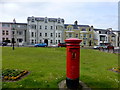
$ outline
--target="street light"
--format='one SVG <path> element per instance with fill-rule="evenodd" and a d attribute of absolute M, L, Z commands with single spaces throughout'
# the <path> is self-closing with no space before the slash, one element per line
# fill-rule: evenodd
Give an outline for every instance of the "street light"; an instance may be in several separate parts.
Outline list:
<path fill-rule="evenodd" d="M 12 33 L 13 35 L 12 41 L 13 49 L 12 47 L 13 51 L 15 49 L 14 46 L 15 41 L 14 36 L 14 32 Z M 14 17 L 13 22 L 13 30 L 15 30 L 15 24 L 16 22 Z"/>

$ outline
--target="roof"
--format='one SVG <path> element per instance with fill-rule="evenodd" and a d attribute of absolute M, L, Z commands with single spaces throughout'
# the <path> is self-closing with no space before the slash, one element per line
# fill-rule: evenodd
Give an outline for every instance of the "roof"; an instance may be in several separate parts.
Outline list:
<path fill-rule="evenodd" d="M 94 31 L 109 31 L 106 29 L 94 29 Z"/>
<path fill-rule="evenodd" d="M 5 24 L 15 24 L 12 22 L 0 22 L 0 23 Z M 27 25 L 27 23 L 14 23 L 16 24 L 23 25 Z"/>
<path fill-rule="evenodd" d="M 91 27 L 88 25 L 80 25 L 68 24 L 64 24 L 64 26 L 66 29 L 68 25 L 69 27 L 69 25 L 73 26 L 73 29 L 80 29 L 77 27 Z"/>
<path fill-rule="evenodd" d="M 58 22 L 56 21 L 60 19 L 63 23 L 64 21 L 64 19 L 56 18 L 48 18 L 47 17 L 48 21 L 53 22 Z M 41 17 L 28 17 L 27 20 L 30 20 L 31 18 L 35 18 L 35 20 L 40 21 L 44 21 L 45 18 Z"/>

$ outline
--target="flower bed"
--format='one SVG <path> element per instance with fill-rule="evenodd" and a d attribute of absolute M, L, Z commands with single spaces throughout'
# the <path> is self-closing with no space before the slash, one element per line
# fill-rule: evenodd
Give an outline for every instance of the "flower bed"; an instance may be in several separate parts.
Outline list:
<path fill-rule="evenodd" d="M 6 70 L 2 70 L 2 80 L 8 80 L 13 81 L 19 79 L 23 76 L 27 74 L 29 72 L 25 70 L 11 69 L 4 69 Z"/>
<path fill-rule="evenodd" d="M 116 67 L 118 68 L 112 68 L 112 72 L 113 71 L 120 73 L 120 67 Z"/>

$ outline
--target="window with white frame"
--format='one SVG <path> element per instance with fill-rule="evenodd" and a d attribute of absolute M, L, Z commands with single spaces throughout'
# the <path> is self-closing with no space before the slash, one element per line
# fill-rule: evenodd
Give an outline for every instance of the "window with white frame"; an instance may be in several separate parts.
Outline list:
<path fill-rule="evenodd" d="M 45 29 L 47 29 L 47 26 L 45 26 Z"/>
<path fill-rule="evenodd" d="M 5 35 L 5 30 L 2 30 L 2 35 Z"/>
<path fill-rule="evenodd" d="M 42 29 L 42 26 L 40 24 L 40 29 Z"/>
<path fill-rule="evenodd" d="M 31 37 L 34 37 L 34 32 L 31 32 Z"/>
<path fill-rule="evenodd" d="M 9 33 L 10 32 L 6 31 L 6 35 L 9 35 Z"/>
<path fill-rule="evenodd" d="M 40 36 L 42 36 L 42 33 L 40 33 Z"/>
<path fill-rule="evenodd" d="M 92 34 L 89 34 L 89 38 L 92 38 Z"/>
<path fill-rule="evenodd" d="M 53 42 L 53 40 L 50 40 L 51 45 Z"/>
<path fill-rule="evenodd" d="M 71 38 L 72 37 L 72 33 L 69 33 L 69 37 Z"/>
<path fill-rule="evenodd" d="M 86 45 L 86 41 L 83 41 L 83 44 Z"/>
<path fill-rule="evenodd" d="M 51 26 L 51 31 L 53 28 L 53 26 Z"/>
<path fill-rule="evenodd" d="M 45 33 L 45 37 L 47 37 L 47 33 Z"/>
<path fill-rule="evenodd" d="M 56 32 L 56 36 L 57 38 L 57 34 Z"/>
<path fill-rule="evenodd" d="M 58 37 L 60 37 L 60 33 L 58 33 Z"/>
<path fill-rule="evenodd" d="M 56 39 L 56 43 L 57 45 L 57 41 Z"/>
<path fill-rule="evenodd" d="M 78 38 L 78 34 L 76 34 L 76 38 Z"/>
<path fill-rule="evenodd" d="M 53 37 L 53 33 L 51 33 L 51 37 Z"/>
<path fill-rule="evenodd" d="M 42 40 L 40 40 L 40 43 L 42 43 Z"/>

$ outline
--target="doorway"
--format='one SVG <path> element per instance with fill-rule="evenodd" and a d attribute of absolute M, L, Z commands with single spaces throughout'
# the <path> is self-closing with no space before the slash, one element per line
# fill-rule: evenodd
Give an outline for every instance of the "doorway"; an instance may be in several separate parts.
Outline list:
<path fill-rule="evenodd" d="M 46 39 L 45 38 L 44 43 L 46 43 L 47 45 L 48 46 L 48 40 Z"/>

